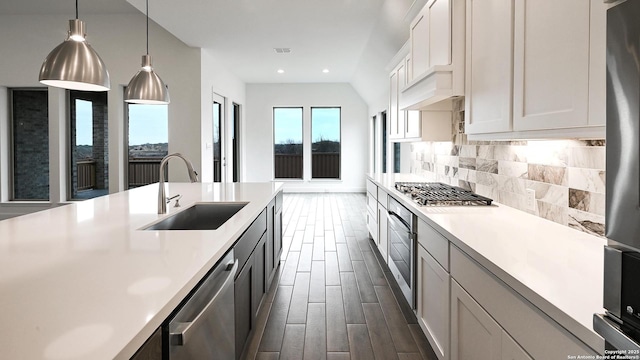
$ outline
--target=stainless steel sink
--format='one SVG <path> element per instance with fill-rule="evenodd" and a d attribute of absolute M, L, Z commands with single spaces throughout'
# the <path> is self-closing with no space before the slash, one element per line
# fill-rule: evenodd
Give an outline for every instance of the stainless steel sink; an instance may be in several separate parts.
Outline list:
<path fill-rule="evenodd" d="M 214 230 L 218 228 L 249 203 L 243 202 L 235 202 L 233 203 L 198 203 L 163 220 L 144 229 L 145 230 Z"/>

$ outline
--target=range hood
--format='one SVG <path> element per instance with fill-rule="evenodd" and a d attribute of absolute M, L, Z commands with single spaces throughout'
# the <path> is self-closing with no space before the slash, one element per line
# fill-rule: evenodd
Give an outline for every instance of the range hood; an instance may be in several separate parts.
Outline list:
<path fill-rule="evenodd" d="M 465 0 L 434 0 L 427 2 L 425 6 L 410 24 L 409 53 L 407 64 L 407 81 L 405 86 L 400 89 L 398 102 L 400 110 L 428 110 L 431 105 L 453 97 L 464 96 L 465 76 L 465 38 L 466 34 L 465 23 Z"/>
<path fill-rule="evenodd" d="M 428 110 L 432 105 L 445 100 L 460 96 L 464 96 L 464 72 L 462 67 L 454 65 L 437 65 L 432 67 L 428 71 L 409 82 L 401 91 L 399 98 L 399 106 L 401 110 Z"/>

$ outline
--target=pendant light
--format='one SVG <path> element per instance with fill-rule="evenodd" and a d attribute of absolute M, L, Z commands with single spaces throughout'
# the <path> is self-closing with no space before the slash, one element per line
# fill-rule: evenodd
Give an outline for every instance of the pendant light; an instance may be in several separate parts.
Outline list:
<path fill-rule="evenodd" d="M 148 0 L 146 0 L 146 55 L 142 55 L 142 69 L 136 73 L 127 86 L 124 96 L 124 102 L 142 104 L 166 104 L 170 103 L 169 93 L 166 85 L 156 73 L 153 69 L 151 56 L 149 54 L 149 9 Z"/>
<path fill-rule="evenodd" d="M 76 0 L 76 18 L 69 21 L 69 29 L 67 39 L 51 51 L 42 64 L 39 75 L 39 81 L 43 84 L 50 86 L 75 90 L 94 91 L 106 91 L 110 89 L 110 81 L 109 74 L 103 61 L 91 46 L 86 42 L 85 23 L 78 19 L 78 0 Z"/>

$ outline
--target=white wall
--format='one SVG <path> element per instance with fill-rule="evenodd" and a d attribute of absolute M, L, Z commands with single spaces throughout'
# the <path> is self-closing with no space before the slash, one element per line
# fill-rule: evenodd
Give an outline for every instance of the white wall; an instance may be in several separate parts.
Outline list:
<path fill-rule="evenodd" d="M 107 14 L 80 16 L 86 23 L 88 41 L 103 59 L 111 75 L 111 89 L 108 94 L 109 112 L 110 192 L 116 192 L 124 189 L 123 174 L 126 156 L 124 140 L 127 135 L 124 126 L 123 88 L 140 68 L 141 57 L 145 52 L 145 16 L 141 14 Z M 200 135 L 201 120 L 200 49 L 187 46 L 155 23 L 149 22 L 149 45 L 155 70 L 168 85 L 170 89 L 171 103 L 169 107 L 169 152 L 181 152 L 192 160 L 196 168 L 201 168 Z M 0 15 L 0 46 L 2 53 L 0 60 L 0 87 L 40 87 L 38 73 L 43 60 L 51 50 L 65 39 L 69 20 L 74 15 Z M 51 203 L 57 204 L 66 200 L 65 184 L 62 180 L 66 171 L 66 147 L 65 136 L 67 120 L 67 111 L 64 91 L 50 87 L 50 129 L 57 130 L 49 136 L 57 137 L 50 142 L 58 149 L 50 149 L 50 155 L 55 157 L 51 163 L 50 175 L 52 179 Z M 170 181 L 189 181 L 184 166 L 176 162 L 176 166 L 170 166 Z M 0 213 L 13 213 L 27 212 L 33 208 L 37 210 L 38 206 L 25 208 L 23 204 L 4 204 L 0 205 Z M 6 179 L 8 171 L 8 162 L 5 156 L 0 156 L 0 178 Z M 7 101 L 0 101 L 0 114 L 8 114 Z M 7 192 L 0 192 L 2 202 L 6 202 L 8 198 Z M 51 204 L 40 204 L 44 209 Z M 2 186 L 5 190 L 7 185 L 3 180 Z M 3 143 L 0 148 L 7 148 Z"/>
<path fill-rule="evenodd" d="M 341 139 L 342 143 L 341 180 L 322 181 L 318 180 L 310 180 L 310 169 L 305 165 L 305 179 L 285 181 L 285 191 L 334 192 L 348 192 L 365 191 L 365 173 L 367 169 L 368 118 L 367 113 L 367 105 L 349 83 L 320 83 L 316 84 L 246 84 L 245 130 L 244 137 L 246 150 L 245 159 L 246 170 L 244 180 L 249 181 L 273 181 L 273 107 L 303 106 L 303 125 L 305 129 L 310 129 L 310 108 L 320 106 L 341 106 Z M 310 152 L 310 135 L 305 131 L 304 147 L 306 157 Z"/>
<path fill-rule="evenodd" d="M 201 129 L 201 152 L 202 156 L 201 169 L 200 173 L 202 182 L 209 182 L 213 181 L 213 147 L 207 148 L 207 144 L 213 143 L 212 115 L 212 94 L 215 93 L 221 96 L 225 99 L 225 118 L 232 122 L 232 104 L 235 103 L 242 106 L 246 103 L 245 98 L 245 84 L 239 79 L 225 68 L 216 58 L 210 50 L 206 49 L 202 49 L 201 54 L 201 112 L 202 116 Z M 227 139 L 231 139 L 230 138 L 230 129 L 228 126 L 225 130 Z M 231 141 L 227 140 L 227 153 L 230 153 Z M 241 117 L 241 131 L 245 130 L 242 124 L 243 119 Z M 227 163 L 231 163 L 232 159 L 228 156 Z M 241 174 L 245 173 L 241 168 Z"/>

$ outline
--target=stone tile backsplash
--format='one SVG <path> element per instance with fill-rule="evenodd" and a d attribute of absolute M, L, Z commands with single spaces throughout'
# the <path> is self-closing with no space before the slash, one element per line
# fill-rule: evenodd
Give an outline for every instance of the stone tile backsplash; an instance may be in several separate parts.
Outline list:
<path fill-rule="evenodd" d="M 605 210 L 605 140 L 497 141 L 468 141 L 463 133 L 454 133 L 453 142 L 419 142 L 411 144 L 411 172 L 424 177 L 431 181 L 438 181 L 462 187 L 491 198 L 498 202 L 570 227 L 599 236 L 604 236 Z M 536 211 L 527 211 L 526 202 L 527 189 L 535 190 Z M 463 111 L 455 112 L 453 128 L 457 130 L 464 116 Z"/>

